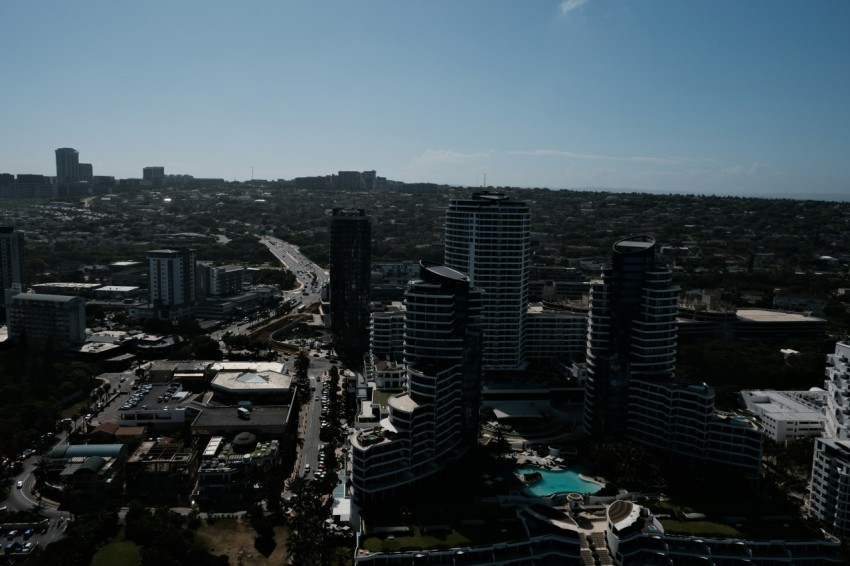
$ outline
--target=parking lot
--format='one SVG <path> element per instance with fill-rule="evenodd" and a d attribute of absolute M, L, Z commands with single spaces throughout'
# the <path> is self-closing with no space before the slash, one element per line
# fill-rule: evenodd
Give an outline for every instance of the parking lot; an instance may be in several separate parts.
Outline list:
<path fill-rule="evenodd" d="M 0 535 L 3 547 L 3 555 L 11 557 L 25 557 L 40 545 L 45 545 L 59 538 L 67 527 L 67 520 L 63 519 L 45 519 L 37 523 L 0 523 Z"/>

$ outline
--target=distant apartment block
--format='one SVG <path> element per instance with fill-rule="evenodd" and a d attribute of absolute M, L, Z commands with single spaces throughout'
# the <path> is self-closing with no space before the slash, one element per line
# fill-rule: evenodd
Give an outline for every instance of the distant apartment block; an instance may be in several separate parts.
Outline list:
<path fill-rule="evenodd" d="M 93 173 L 93 168 L 92 164 L 86 163 L 79 163 L 78 166 L 79 181 L 83 182 L 92 183 L 94 178 Z"/>
<path fill-rule="evenodd" d="M 0 291 L 17 287 L 19 290 L 23 290 L 25 273 L 24 268 L 24 236 L 22 232 L 18 231 L 11 227 L 0 227 L 0 286 Z"/>
<path fill-rule="evenodd" d="M 56 184 L 63 185 L 80 181 L 79 162 L 79 155 L 78 151 L 72 148 L 59 148 L 55 150 L 56 160 Z"/>
<path fill-rule="evenodd" d="M 16 343 L 39 347 L 49 346 L 58 350 L 80 347 L 85 341 L 85 300 L 79 297 L 70 296 L 18 293 L 9 300 L 7 308 L 7 318 L 10 340 Z"/>
<path fill-rule="evenodd" d="M 153 306 L 155 317 L 164 320 L 189 318 L 193 314 L 196 300 L 195 289 L 195 252 L 191 248 L 156 250 L 148 252 L 150 302 Z"/>
<path fill-rule="evenodd" d="M 165 176 L 165 171 L 163 166 L 151 166 L 143 168 L 143 180 L 152 181 L 158 180 L 162 180 Z"/>

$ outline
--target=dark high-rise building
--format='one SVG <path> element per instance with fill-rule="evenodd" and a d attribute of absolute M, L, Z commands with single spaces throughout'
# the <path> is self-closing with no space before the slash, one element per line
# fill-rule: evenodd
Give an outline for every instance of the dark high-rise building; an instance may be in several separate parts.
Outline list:
<path fill-rule="evenodd" d="M 358 432 L 352 436 L 352 480 L 357 500 L 381 499 L 430 477 L 467 451 L 477 440 L 481 387 L 480 361 L 481 345 L 482 291 L 471 287 L 468 277 L 458 271 L 432 263 L 422 262 L 420 278 L 410 282 L 405 293 L 404 354 L 407 375 L 405 391 L 388 398 L 389 418 L 377 428 Z"/>
<path fill-rule="evenodd" d="M 24 243 L 23 233 L 15 230 L 11 227 L 0 227 L 0 286 L 0 291 L 16 287 L 20 290 L 23 290 L 24 284 L 24 257 L 23 253 Z"/>
<path fill-rule="evenodd" d="M 78 166 L 79 177 L 79 181 L 91 183 L 93 182 L 93 169 L 92 164 L 86 163 L 79 163 Z"/>
<path fill-rule="evenodd" d="M 669 380 L 674 375 L 677 340 L 676 314 L 677 310 L 678 288 L 673 286 L 670 270 L 656 268 L 654 258 L 655 240 L 647 235 L 622 239 L 614 244 L 612 265 L 602 271 L 602 280 L 591 283 L 590 307 L 586 356 L 589 376 L 586 383 L 584 424 L 587 433 L 598 436 L 625 435 L 628 417 L 630 381 L 634 379 Z"/>
<path fill-rule="evenodd" d="M 529 205 L 501 194 L 482 192 L 473 194 L 471 198 L 452 200 L 447 208 L 445 227 L 445 265 L 469 276 L 472 285 L 485 291 L 484 308 L 483 370 L 520 370 L 525 364 L 525 335 L 528 307 L 528 271 L 529 265 L 531 219 Z"/>
<path fill-rule="evenodd" d="M 349 209 L 335 208 L 332 213 L 329 256 L 330 270 L 330 305 L 331 325 L 335 349 L 350 363 L 356 363 L 369 348 L 369 291 L 371 267 L 371 222 L 363 209 Z"/>
<path fill-rule="evenodd" d="M 80 181 L 79 164 L 79 156 L 78 151 L 72 148 L 59 148 L 55 150 L 56 160 L 56 182 L 61 185 Z"/>

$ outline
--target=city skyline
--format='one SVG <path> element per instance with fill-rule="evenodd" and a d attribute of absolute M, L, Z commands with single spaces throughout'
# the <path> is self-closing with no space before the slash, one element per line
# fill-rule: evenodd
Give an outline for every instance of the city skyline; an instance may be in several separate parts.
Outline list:
<path fill-rule="evenodd" d="M 256 2 L 248 7 L 220 2 L 142 5 L 91 2 L 82 7 L 58 2 L 3 5 L 7 49 L 0 51 L 0 72 L 10 80 L 1 94 L 0 172 L 53 174 L 52 150 L 71 146 L 85 155 L 96 174 L 135 179 L 149 164 L 164 165 L 166 172 L 239 180 L 325 175 L 341 170 L 375 170 L 391 180 L 473 186 L 496 186 L 623 189 L 671 192 L 752 195 L 850 194 L 847 154 L 850 110 L 844 99 L 850 80 L 844 71 L 850 39 L 843 31 L 850 5 L 836 0 L 803 6 L 791 1 L 734 3 L 553 0 L 529 4 L 505 2 L 426 3 Z"/>

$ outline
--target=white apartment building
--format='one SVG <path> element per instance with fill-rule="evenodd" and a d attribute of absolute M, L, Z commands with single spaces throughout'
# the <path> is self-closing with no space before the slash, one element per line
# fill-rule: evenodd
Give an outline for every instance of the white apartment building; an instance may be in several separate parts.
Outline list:
<path fill-rule="evenodd" d="M 850 441 L 833 438 L 817 438 L 815 442 L 815 446 L 809 504 L 810 514 L 819 521 L 826 530 L 836 535 L 844 537 L 850 536 Z"/>
<path fill-rule="evenodd" d="M 351 438 L 352 482 L 356 500 L 380 499 L 430 476 L 464 453 L 477 439 L 481 387 L 480 374 L 480 340 L 481 292 L 473 288 L 465 275 L 447 267 L 422 262 L 420 279 L 410 282 L 405 294 L 407 308 L 405 322 L 404 360 L 406 367 L 405 391 L 388 398 L 389 416 L 381 421 L 378 427 L 355 433 Z"/>
<path fill-rule="evenodd" d="M 483 367 L 485 371 L 521 369 L 526 365 L 525 338 L 529 290 L 528 279 L 531 235 L 531 217 L 528 205 L 501 194 L 483 192 L 473 194 L 471 198 L 451 200 L 446 213 L 445 230 L 445 265 L 467 275 L 472 285 L 485 291 L 484 300 L 484 320 Z"/>

